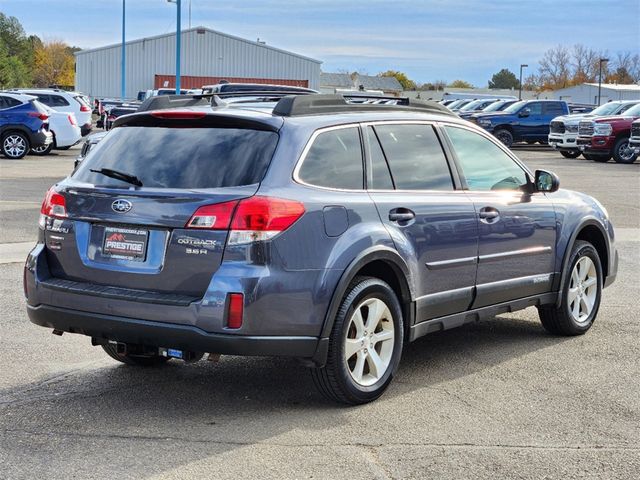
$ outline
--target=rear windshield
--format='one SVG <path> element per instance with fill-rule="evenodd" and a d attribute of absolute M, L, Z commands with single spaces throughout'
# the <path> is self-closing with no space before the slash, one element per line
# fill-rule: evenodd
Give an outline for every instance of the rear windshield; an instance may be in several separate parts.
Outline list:
<path fill-rule="evenodd" d="M 131 126 L 116 128 L 94 147 L 75 173 L 71 177 L 80 182 L 109 187 L 128 188 L 131 184 L 91 171 L 106 168 L 136 176 L 146 188 L 202 189 L 239 186 L 258 183 L 262 180 L 277 144 L 278 136 L 275 132 L 246 129 L 222 128 L 176 128 Z"/>

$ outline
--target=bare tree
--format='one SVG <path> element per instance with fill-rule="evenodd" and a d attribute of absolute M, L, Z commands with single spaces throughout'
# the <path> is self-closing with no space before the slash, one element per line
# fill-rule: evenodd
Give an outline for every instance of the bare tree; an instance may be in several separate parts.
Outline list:
<path fill-rule="evenodd" d="M 615 71 L 617 76 L 616 81 L 619 83 L 631 83 L 640 82 L 640 54 L 636 53 L 635 54 L 630 51 L 626 51 L 622 52 L 618 52 L 614 61 L 613 68 Z"/>
<path fill-rule="evenodd" d="M 544 88 L 555 89 L 563 88 L 568 86 L 570 82 L 570 78 L 571 56 L 569 51 L 566 46 L 558 45 L 559 46 L 546 51 L 539 63 L 539 76 Z"/>
<path fill-rule="evenodd" d="M 599 70 L 599 59 L 602 57 L 600 53 L 581 44 L 575 44 L 571 52 L 572 63 L 573 71 L 571 75 L 572 79 L 572 83 L 577 84 L 597 81 Z"/>

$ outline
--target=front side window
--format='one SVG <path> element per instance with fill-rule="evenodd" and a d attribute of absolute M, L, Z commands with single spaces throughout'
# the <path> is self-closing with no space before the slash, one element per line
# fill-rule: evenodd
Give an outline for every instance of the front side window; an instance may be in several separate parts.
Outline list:
<path fill-rule="evenodd" d="M 517 190 L 527 185 L 528 181 L 525 171 L 495 143 L 480 134 L 459 127 L 445 126 L 445 130 L 450 139 L 463 175 L 470 190 L 475 191 L 510 190 Z"/>
<path fill-rule="evenodd" d="M 363 160 L 359 129 L 354 127 L 331 130 L 318 134 L 305 157 L 298 173 L 299 179 L 305 183 L 316 186 L 341 189 L 363 189 Z"/>
<path fill-rule="evenodd" d="M 542 103 L 538 102 L 526 104 L 525 109 L 528 109 L 530 113 L 529 114 L 533 116 L 534 115 L 542 115 Z"/>
<path fill-rule="evenodd" d="M 387 160 L 396 189 L 403 190 L 441 190 L 450 191 L 454 189 L 451 174 L 442 147 L 432 126 L 420 124 L 394 124 L 392 125 L 377 125 L 375 130 Z"/>

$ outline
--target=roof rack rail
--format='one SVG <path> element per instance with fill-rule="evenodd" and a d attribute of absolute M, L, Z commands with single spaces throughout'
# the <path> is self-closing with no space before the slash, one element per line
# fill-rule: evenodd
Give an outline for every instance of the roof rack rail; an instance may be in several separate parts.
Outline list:
<path fill-rule="evenodd" d="M 272 114 L 286 117 L 325 114 L 355 112 L 378 111 L 418 111 L 453 116 L 454 114 L 447 108 L 435 102 L 401 97 L 358 94 L 324 94 L 285 96 L 275 106 Z M 348 102 L 347 99 L 357 99 L 358 103 Z M 385 104 L 371 103 L 384 100 Z M 371 102 L 360 102 L 364 99 Z"/>

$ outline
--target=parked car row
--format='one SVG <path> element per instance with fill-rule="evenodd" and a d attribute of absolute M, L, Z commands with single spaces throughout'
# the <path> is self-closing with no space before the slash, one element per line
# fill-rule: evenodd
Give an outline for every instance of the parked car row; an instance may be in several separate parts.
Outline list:
<path fill-rule="evenodd" d="M 566 158 L 576 158 L 581 155 L 590 160 L 606 162 L 612 158 L 619 163 L 633 163 L 638 157 L 638 145 L 640 139 L 631 141 L 632 133 L 632 122 L 640 117 L 640 100 L 613 101 L 594 109 L 587 105 L 573 104 L 558 100 L 534 100 L 520 101 L 504 99 L 472 99 L 467 98 L 440 102 L 459 116 L 479 125 L 492 134 L 508 147 L 518 142 L 549 144 Z"/>
<path fill-rule="evenodd" d="M 92 128 L 90 99 L 79 92 L 72 92 L 56 89 L 12 89 L 0 92 L 0 141 L 2 145 L 2 153 L 6 158 L 19 159 L 31 152 L 37 155 L 46 155 L 53 149 L 67 149 L 79 142 L 84 135 L 89 134 Z"/>

